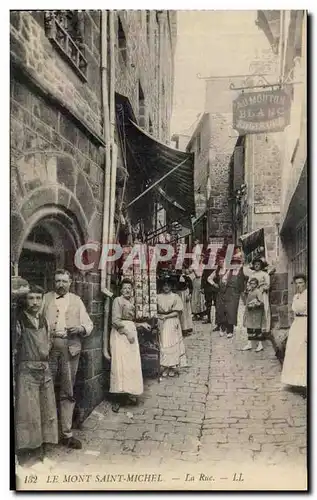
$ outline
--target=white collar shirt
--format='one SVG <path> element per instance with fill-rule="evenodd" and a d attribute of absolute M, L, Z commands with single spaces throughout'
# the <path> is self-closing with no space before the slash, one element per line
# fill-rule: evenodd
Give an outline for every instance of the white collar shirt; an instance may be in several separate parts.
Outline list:
<path fill-rule="evenodd" d="M 66 312 L 69 305 L 69 293 L 67 293 L 63 296 L 59 296 L 59 295 L 55 293 L 55 301 L 57 309 L 57 313 L 56 324 L 55 332 L 58 334 L 65 334 L 66 332 Z"/>

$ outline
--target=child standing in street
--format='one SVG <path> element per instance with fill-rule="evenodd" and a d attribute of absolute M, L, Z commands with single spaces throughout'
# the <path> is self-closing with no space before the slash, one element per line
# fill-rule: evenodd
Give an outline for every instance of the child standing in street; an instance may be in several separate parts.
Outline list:
<path fill-rule="evenodd" d="M 247 287 L 246 305 L 245 312 L 244 325 L 247 329 L 248 337 L 248 342 L 242 350 L 244 351 L 252 349 L 254 343 L 257 342 L 256 352 L 260 352 L 264 348 L 262 343 L 263 337 L 262 331 L 265 318 L 263 296 L 263 292 L 259 288 L 259 281 L 255 278 L 250 278 Z"/>
<path fill-rule="evenodd" d="M 48 362 L 50 347 L 50 341 L 48 325 L 44 317 L 40 312 L 42 308 L 44 290 L 38 286 L 31 286 L 26 296 L 22 310 L 18 317 L 16 328 L 17 337 L 16 354 L 16 377 L 17 375 L 15 416 L 16 424 L 16 447 L 20 460 L 34 454 L 38 458 L 44 459 L 45 447 L 46 443 L 56 444 L 58 440 L 58 430 L 56 405 L 53 382 Z"/>

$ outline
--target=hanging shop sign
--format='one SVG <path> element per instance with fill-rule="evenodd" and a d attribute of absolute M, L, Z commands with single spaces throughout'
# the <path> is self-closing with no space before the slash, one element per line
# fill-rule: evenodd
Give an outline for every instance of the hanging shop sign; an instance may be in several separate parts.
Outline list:
<path fill-rule="evenodd" d="M 244 234 L 240 236 L 240 241 L 242 245 L 242 248 L 247 260 L 250 260 L 256 256 L 261 256 L 266 257 L 266 252 L 265 247 L 266 249 L 264 229 L 260 228 L 261 229 L 248 233 Z"/>
<path fill-rule="evenodd" d="M 291 100 L 289 95 L 283 90 L 266 91 L 240 94 L 233 102 L 233 127 L 240 135 L 260 133 L 266 133 L 283 131 L 288 126 L 290 122 Z"/>

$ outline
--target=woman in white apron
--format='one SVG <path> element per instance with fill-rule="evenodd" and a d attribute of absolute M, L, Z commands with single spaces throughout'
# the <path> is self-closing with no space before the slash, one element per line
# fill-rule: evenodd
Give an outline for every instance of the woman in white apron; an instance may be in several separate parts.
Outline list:
<path fill-rule="evenodd" d="M 115 393 L 117 402 L 112 407 L 113 411 L 118 412 L 121 404 L 137 404 L 137 397 L 143 393 L 143 379 L 141 365 L 141 361 L 137 331 L 135 324 L 135 307 L 131 299 L 132 295 L 133 285 L 130 280 L 124 279 L 121 284 L 121 296 L 114 299 L 112 310 L 112 328 L 110 336 L 111 360 L 110 385 L 110 393 Z M 145 323 L 143 326 L 148 329 L 151 327 Z"/>
<path fill-rule="evenodd" d="M 160 364 L 163 377 L 169 376 L 172 377 L 179 374 L 179 368 L 187 366 L 187 363 L 180 320 L 180 314 L 183 310 L 183 302 L 177 294 L 172 292 L 172 281 L 170 277 L 165 277 L 160 283 L 162 291 L 157 297 L 157 306 L 159 324 L 160 340 Z"/>
<path fill-rule="evenodd" d="M 307 387 L 307 301 L 306 276 L 299 274 L 293 278 L 296 288 L 296 293 L 293 298 L 292 309 L 294 313 L 294 320 L 291 326 L 288 336 L 285 355 L 282 372 L 281 380 L 283 384 L 303 389 Z"/>

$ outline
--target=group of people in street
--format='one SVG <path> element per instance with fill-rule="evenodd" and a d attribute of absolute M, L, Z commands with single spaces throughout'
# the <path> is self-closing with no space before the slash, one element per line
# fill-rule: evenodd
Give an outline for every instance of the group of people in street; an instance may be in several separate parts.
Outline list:
<path fill-rule="evenodd" d="M 209 260 L 208 247 L 202 258 L 203 264 L 199 271 L 195 270 L 194 285 L 201 296 L 199 300 L 195 297 L 193 301 L 193 307 L 194 319 L 200 319 L 205 317 L 205 322 L 211 323 L 211 312 L 213 306 L 215 313 L 214 318 L 216 325 L 214 331 L 218 331 L 221 336 L 226 335 L 228 339 L 232 338 L 237 321 L 239 304 L 241 296 L 245 303 L 244 325 L 247 329 L 248 335 L 248 342 L 242 350 L 249 350 L 253 348 L 254 341 L 257 341 L 256 352 L 263 350 L 262 340 L 270 330 L 270 309 L 269 300 L 270 276 L 275 270 L 269 267 L 264 258 L 259 256 L 255 257 L 250 265 L 243 265 L 243 258 L 240 250 L 233 256 L 231 264 L 236 265 L 236 269 L 227 269 L 225 265 L 225 255 L 220 252 L 214 269 L 206 265 Z M 199 241 L 195 240 L 195 246 L 199 246 Z M 200 299 L 203 295 L 204 300 Z"/>
<path fill-rule="evenodd" d="M 208 252 L 200 253 L 198 260 L 202 265 L 184 264 L 181 272 L 171 269 L 157 280 L 157 287 L 159 292 L 157 296 L 157 320 L 159 336 L 160 374 L 161 378 L 178 376 L 187 363 L 183 338 L 194 333 L 194 322 L 205 317 L 205 322 L 211 323 L 210 313 L 213 305 L 216 312 L 215 317 L 216 329 L 222 337 L 225 333 L 228 339 L 234 335 L 234 328 L 237 324 L 238 309 L 241 295 L 246 292 L 245 324 L 248 332 L 248 343 L 242 350 L 252 349 L 254 340 L 257 342 L 256 352 L 263 350 L 262 340 L 270 327 L 270 312 L 268 295 L 270 284 L 269 274 L 267 270 L 267 264 L 261 257 L 254 259 L 251 266 L 243 266 L 241 253 L 235 255 L 231 262 L 237 265 L 236 269 L 225 269 L 225 256 L 220 252 L 215 269 L 207 269 Z M 150 329 L 148 322 L 136 322 L 135 307 L 131 299 L 133 294 L 133 282 L 125 278 L 121 283 L 120 296 L 114 299 L 112 313 L 112 328 L 110 337 L 111 351 L 111 366 L 110 389 L 114 399 L 113 411 L 118 412 L 121 405 L 137 404 L 138 398 L 143 392 L 143 382 L 137 328 Z M 193 252 L 195 260 L 195 246 Z M 196 239 L 196 248 L 199 243 Z"/>
<path fill-rule="evenodd" d="M 133 292 L 133 282 L 125 278 L 121 283 L 120 296 L 114 299 L 112 310 L 112 327 L 110 337 L 111 363 L 110 382 L 110 392 L 113 396 L 114 401 L 112 407 L 113 412 L 118 412 L 121 405 L 138 405 L 138 398 L 143 392 L 143 379 L 136 323 L 135 306 L 131 300 Z M 158 280 L 159 292 L 157 296 L 157 318 L 159 334 L 160 360 L 161 374 L 162 378 L 178 376 L 181 368 L 187 367 L 187 363 L 183 336 L 183 332 L 190 330 L 191 319 L 188 308 L 189 304 L 187 297 L 189 297 L 185 279 L 178 293 L 173 292 L 176 282 L 172 275 L 165 275 Z M 137 325 L 147 330 L 151 328 L 150 323 L 142 322 Z"/>
<path fill-rule="evenodd" d="M 41 286 L 31 285 L 26 295 L 22 297 L 18 306 L 15 324 L 14 366 L 15 388 L 15 439 L 18 458 L 21 462 L 33 455 L 43 459 L 46 445 L 59 443 L 69 448 L 80 449 L 83 444 L 73 436 L 72 430 L 73 414 L 75 406 L 74 388 L 83 339 L 92 333 L 93 324 L 80 297 L 69 291 L 72 281 L 69 271 L 62 269 L 55 272 L 55 291 L 45 293 Z"/>
<path fill-rule="evenodd" d="M 42 287 L 31 285 L 19 307 L 15 324 L 16 336 L 14 351 L 16 448 L 21 459 L 32 450 L 43 456 L 46 444 L 59 442 L 66 447 L 80 449 L 82 445 L 72 434 L 72 424 L 75 405 L 74 388 L 83 339 L 90 335 L 93 329 L 93 324 L 80 297 L 70 292 L 71 277 L 68 271 L 63 269 L 55 271 L 55 291 L 44 293 Z M 184 339 L 195 332 L 194 321 L 205 317 L 205 322 L 211 324 L 211 309 L 215 307 L 214 332 L 232 339 L 237 321 L 239 303 L 242 296 L 245 306 L 243 324 L 247 330 L 248 342 L 241 350 L 261 352 L 271 327 L 271 319 L 269 293 L 271 269 L 262 257 L 255 257 L 250 265 L 244 265 L 241 253 L 235 255 L 232 262 L 239 264 L 235 269 L 226 269 L 224 256 L 220 254 L 214 269 L 196 268 L 185 265 L 180 273 L 170 272 L 158 277 L 157 312 L 156 324 L 158 329 L 160 374 L 162 378 L 179 376 L 182 369 L 188 367 Z M 110 392 L 113 396 L 112 410 L 117 413 L 121 406 L 136 405 L 144 390 L 142 368 L 138 336 L 138 327 L 150 332 L 152 326 L 150 321 L 137 322 L 133 298 L 134 283 L 129 279 L 122 279 L 120 287 L 120 295 L 113 300 L 112 307 L 110 343 L 111 360 L 110 381 Z M 307 353 L 307 300 L 306 277 L 298 274 L 294 278 L 296 289 L 292 307 L 295 317 L 289 332 L 281 380 L 284 385 L 306 389 Z"/>
<path fill-rule="evenodd" d="M 248 341 L 241 351 L 249 351 L 255 347 L 255 352 L 263 351 L 263 341 L 268 338 L 271 331 L 271 316 L 269 294 L 271 283 L 271 276 L 276 269 L 268 265 L 264 257 L 257 256 L 253 259 L 251 265 L 245 265 L 239 256 L 234 256 L 232 263 L 241 264 L 240 270 L 236 271 L 225 269 L 224 258 L 221 254 L 215 269 L 204 269 L 194 275 L 194 284 L 196 281 L 196 291 L 201 285 L 201 292 L 204 296 L 204 306 L 196 297 L 193 305 L 194 319 L 200 319 L 205 316 L 205 323 L 211 323 L 211 309 L 213 305 L 216 313 L 214 318 L 216 325 L 213 331 L 218 332 L 222 336 L 226 334 L 227 338 L 231 338 L 236 325 L 239 303 L 241 296 L 245 306 L 244 310 L 243 325 L 247 331 Z M 293 298 L 292 307 L 294 318 L 287 339 L 281 379 L 283 388 L 297 391 L 306 398 L 307 378 L 307 277 L 303 274 L 298 274 L 293 277 L 296 292 Z M 208 263 L 209 256 L 208 247 L 203 259 L 204 264 Z M 199 240 L 195 240 L 195 246 L 199 246 Z"/>

